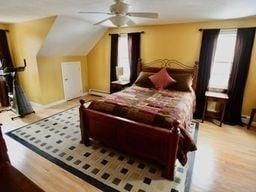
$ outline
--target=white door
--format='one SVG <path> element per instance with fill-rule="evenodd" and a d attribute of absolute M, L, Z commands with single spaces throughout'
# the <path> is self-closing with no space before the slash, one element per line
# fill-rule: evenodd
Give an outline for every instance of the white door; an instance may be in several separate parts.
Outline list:
<path fill-rule="evenodd" d="M 82 87 L 81 70 L 81 66 L 80 62 L 66 62 L 61 64 L 62 70 L 62 74 L 64 91 L 64 95 L 66 100 L 69 100 L 82 96 Z"/>

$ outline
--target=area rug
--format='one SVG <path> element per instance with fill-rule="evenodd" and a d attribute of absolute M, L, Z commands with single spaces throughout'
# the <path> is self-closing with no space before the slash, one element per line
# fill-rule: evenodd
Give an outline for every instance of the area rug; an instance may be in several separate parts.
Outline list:
<path fill-rule="evenodd" d="M 147 162 L 119 152 L 115 150 L 97 144 L 87 147 L 80 143 L 79 112 L 77 107 L 54 115 L 31 124 L 17 129 L 6 134 L 40 155 L 71 173 L 100 189 L 104 191 L 120 191 L 143 192 L 188 192 L 190 187 L 192 172 L 194 161 L 194 153 L 189 153 L 189 161 L 184 168 L 177 160 L 176 165 L 176 172 L 174 181 L 167 180 L 161 176 L 162 168 L 155 164 L 151 164 Z M 198 126 L 197 122 L 193 121 L 190 126 L 191 134 L 197 141 Z"/>

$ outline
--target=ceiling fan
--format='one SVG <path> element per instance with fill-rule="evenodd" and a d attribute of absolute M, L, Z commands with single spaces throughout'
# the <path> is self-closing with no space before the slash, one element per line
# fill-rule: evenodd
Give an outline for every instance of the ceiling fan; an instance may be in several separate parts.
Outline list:
<path fill-rule="evenodd" d="M 128 17 L 138 17 L 155 19 L 158 18 L 158 13 L 148 12 L 129 12 L 128 10 L 129 6 L 130 5 L 123 2 L 125 0 L 113 0 L 116 2 L 110 6 L 110 12 L 84 12 L 82 11 L 78 13 L 85 14 L 102 14 L 109 15 L 111 16 L 107 18 L 94 24 L 94 25 L 98 25 L 103 23 L 109 20 L 113 23 L 112 24 L 118 27 L 120 27 L 126 25 L 130 26 L 136 24 Z"/>

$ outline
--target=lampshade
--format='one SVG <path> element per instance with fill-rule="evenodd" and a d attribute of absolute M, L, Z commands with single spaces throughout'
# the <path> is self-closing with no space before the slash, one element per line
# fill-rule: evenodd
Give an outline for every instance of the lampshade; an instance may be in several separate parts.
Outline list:
<path fill-rule="evenodd" d="M 116 75 L 119 76 L 123 75 L 123 67 L 117 66 L 116 69 Z"/>
<path fill-rule="evenodd" d="M 119 16 L 111 17 L 110 20 L 112 23 L 114 25 L 118 27 L 119 27 L 123 26 L 127 24 L 129 20 L 129 18 L 126 18 L 128 17 L 121 15 L 117 15 Z"/>

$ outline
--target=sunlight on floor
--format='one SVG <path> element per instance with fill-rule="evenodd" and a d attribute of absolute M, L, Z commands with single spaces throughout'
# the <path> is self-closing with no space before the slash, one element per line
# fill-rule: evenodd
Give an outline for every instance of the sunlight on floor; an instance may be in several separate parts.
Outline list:
<path fill-rule="evenodd" d="M 202 146 L 198 146 L 198 150 L 200 150 L 200 153 L 197 153 L 196 156 L 196 160 L 194 166 L 194 170 L 196 170 L 196 171 L 193 175 L 193 180 L 195 180 L 198 182 L 199 182 L 204 185 L 204 188 L 208 188 L 210 189 L 213 183 L 213 179 L 215 178 L 214 171 L 216 168 L 216 163 L 214 159 L 216 158 L 215 155 L 215 153 L 213 149 L 210 145 L 206 144 Z"/>

